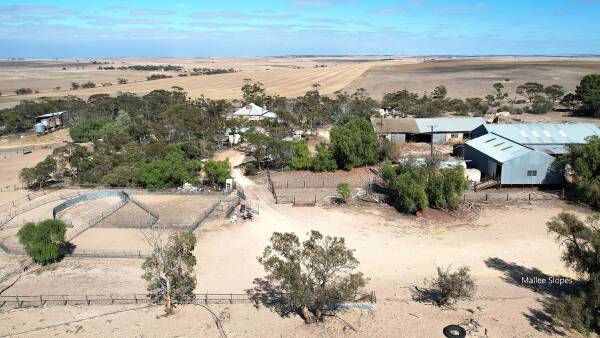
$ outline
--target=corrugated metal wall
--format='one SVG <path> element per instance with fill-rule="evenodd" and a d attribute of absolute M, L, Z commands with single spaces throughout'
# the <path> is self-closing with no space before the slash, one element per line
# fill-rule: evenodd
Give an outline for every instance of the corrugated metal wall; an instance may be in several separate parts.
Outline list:
<path fill-rule="evenodd" d="M 535 185 L 544 184 L 560 184 L 564 181 L 562 172 L 554 169 L 554 157 L 538 151 L 532 151 L 532 152 L 510 160 L 503 164 L 502 169 L 502 173 L 501 184 L 531 184 Z M 535 171 L 537 176 L 528 176 L 528 171 Z"/>

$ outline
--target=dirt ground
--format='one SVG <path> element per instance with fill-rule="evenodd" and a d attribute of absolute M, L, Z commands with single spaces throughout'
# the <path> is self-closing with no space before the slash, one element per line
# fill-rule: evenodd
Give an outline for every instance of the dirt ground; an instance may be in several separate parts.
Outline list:
<path fill-rule="evenodd" d="M 573 91 L 583 75 L 600 72 L 600 60 L 596 58 L 545 58 L 523 57 L 494 57 L 490 58 L 463 58 L 430 60 L 416 64 L 403 64 L 395 65 L 391 64 L 373 67 L 362 75 L 346 88 L 347 92 L 360 88 L 364 88 L 375 98 L 381 98 L 385 93 L 404 89 L 421 94 L 425 92 L 431 93 L 437 85 L 444 85 L 447 89 L 447 95 L 454 98 L 477 97 L 484 97 L 494 91 L 492 85 L 497 82 L 502 82 L 511 99 L 519 96 L 515 93 L 516 87 L 526 82 L 538 82 L 545 85 L 558 84 L 564 86 L 568 93 Z"/>
<path fill-rule="evenodd" d="M 375 291 L 378 299 L 373 313 L 355 310 L 342 313 L 341 317 L 357 331 L 345 329 L 341 321 L 331 318 L 321 325 L 305 326 L 297 316 L 283 318 L 262 307 L 256 308 L 250 304 L 208 305 L 222 321 L 227 336 L 297 337 L 311 335 L 321 336 L 394 337 L 403 336 L 440 337 L 443 326 L 472 319 L 480 324 L 479 331 L 470 335 L 476 337 L 544 337 L 557 334 L 561 330 L 551 326 L 544 311 L 544 303 L 562 290 L 553 285 L 533 290 L 521 283 L 521 276 L 555 276 L 576 277 L 560 260 L 560 248 L 551 235 L 547 233 L 545 222 L 565 209 L 582 216 L 589 214 L 588 210 L 561 202 L 519 203 L 486 207 L 475 217 L 440 216 L 424 218 L 400 215 L 390 207 L 355 203 L 347 206 L 321 206 L 302 208 L 275 204 L 264 183 L 251 181 L 235 169 L 234 175 L 251 201 L 260 206 L 260 213 L 251 221 L 217 225 L 200 229 L 196 233 L 198 241 L 195 252 L 196 259 L 197 293 L 241 293 L 253 287 L 253 279 L 265 275 L 257 260 L 273 231 L 290 231 L 303 236 L 313 228 L 327 235 L 343 236 L 360 262 L 359 270 L 371 279 L 366 289 Z M 22 332 L 24 336 L 66 335 L 76 331 L 83 336 L 102 336 L 142 334 L 146 336 L 217 336 L 214 321 L 204 309 L 197 306 L 181 306 L 174 317 L 157 319 L 161 309 L 154 308 L 123 312 L 118 312 L 135 306 L 114 306 L 70 307 L 11 310 L 3 310 L 0 315 L 3 324 L 0 336 Z M 68 258 L 56 264 L 24 274 L 18 282 L 6 291 L 4 295 L 44 294 L 125 293 L 144 292 L 144 282 L 141 278 L 141 260 L 123 259 L 103 260 Z M 411 300 L 411 286 L 423 286 L 423 280 L 432 276 L 437 266 L 456 266 L 469 265 L 478 287 L 475 299 L 459 303 L 456 310 L 445 310 Z M 217 154 L 217 158 L 229 158 L 233 165 L 241 162 L 243 155 L 232 150 Z M 129 236 L 114 234 L 115 241 L 126 241 Z M 7 260 L 0 253 L 0 262 Z"/>

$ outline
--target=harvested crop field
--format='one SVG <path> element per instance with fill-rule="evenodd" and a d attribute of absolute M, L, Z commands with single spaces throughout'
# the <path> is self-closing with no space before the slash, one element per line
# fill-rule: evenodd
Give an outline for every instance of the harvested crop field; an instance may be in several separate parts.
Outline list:
<path fill-rule="evenodd" d="M 463 98 L 468 97 L 484 97 L 493 91 L 492 84 L 498 82 L 502 82 L 511 99 L 516 96 L 516 87 L 526 82 L 539 82 L 545 85 L 558 84 L 564 86 L 567 92 L 573 91 L 583 75 L 600 72 L 600 59 L 594 58 L 537 58 L 497 57 L 493 58 L 448 59 L 430 60 L 416 64 L 383 65 L 371 68 L 345 89 L 349 91 L 359 88 L 365 88 L 374 98 L 381 98 L 386 93 L 404 89 L 421 94 L 425 92 L 432 92 L 437 85 L 444 85 L 447 89 L 449 97 Z"/>
<path fill-rule="evenodd" d="M 187 64 L 187 67 L 232 68 L 239 70 L 233 73 L 197 76 L 179 77 L 177 73 L 163 72 L 173 78 L 148 81 L 140 81 L 138 73 L 143 73 L 143 79 L 149 72 L 134 72 L 136 82 L 131 81 L 126 84 L 116 84 L 116 77 L 132 78 L 130 74 L 112 74 L 113 85 L 88 89 L 65 90 L 74 79 L 72 74 L 65 73 L 66 79 L 62 79 L 59 74 L 51 74 L 47 76 L 56 78 L 62 89 L 58 91 L 50 89 L 43 79 L 37 79 L 40 69 L 31 69 L 29 75 L 24 69 L 19 78 L 32 80 L 29 85 L 20 83 L 16 86 L 8 80 L 16 76 L 2 76 L 2 72 L 15 72 L 14 68 L 4 69 L 0 66 L 0 92 L 6 93 L 7 89 L 21 86 L 28 87 L 40 83 L 39 87 L 40 93 L 16 96 L 12 94 L 0 96 L 0 108 L 12 107 L 20 100 L 41 97 L 56 97 L 68 95 L 75 95 L 84 98 L 100 93 L 115 94 L 119 92 L 130 92 L 138 94 L 144 94 L 157 89 L 172 90 L 173 86 L 182 87 L 193 99 L 202 96 L 215 99 L 238 99 L 242 97 L 241 88 L 249 79 L 263 83 L 269 94 L 291 97 L 299 96 L 311 89 L 313 84 L 319 84 L 322 93 L 329 94 L 344 88 L 373 66 L 395 63 L 414 63 L 417 59 L 398 60 L 360 59 L 353 62 L 353 58 L 327 59 L 319 62 L 319 59 L 285 58 L 240 58 L 236 59 L 200 59 L 196 62 L 170 58 L 168 62 L 162 61 L 126 60 L 127 64 Z M 95 70 L 88 74 L 89 80 L 98 84 L 105 79 L 106 71 Z M 82 75 L 78 74 L 78 82 Z"/>

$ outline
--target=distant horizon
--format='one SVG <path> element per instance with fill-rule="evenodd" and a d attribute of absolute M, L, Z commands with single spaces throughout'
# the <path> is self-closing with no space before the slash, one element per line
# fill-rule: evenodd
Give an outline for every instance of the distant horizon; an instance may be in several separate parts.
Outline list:
<path fill-rule="evenodd" d="M 210 1 L 178 0 L 174 2 L 155 0 L 132 0 L 125 2 L 115 0 L 87 3 L 71 0 L 3 0 L 0 9 L 0 58 L 51 59 L 56 58 L 173 57 L 253 57 L 296 55 L 323 55 L 492 56 L 541 56 L 600 55 L 600 0 L 558 0 L 536 1 L 497 0 L 458 0 L 450 2 L 441 0 L 269 0 L 254 2 L 240 0 Z"/>
<path fill-rule="evenodd" d="M 600 54 L 463 54 L 435 54 L 413 55 L 374 54 L 305 54 L 297 54 L 295 55 L 254 55 L 242 56 L 238 55 L 204 56 L 193 56 L 189 55 L 175 56 L 144 56 L 140 55 L 122 56 L 97 56 L 75 57 L 2 57 L 0 61 L 40 60 L 70 60 L 83 59 L 87 60 L 102 59 L 163 59 L 208 58 L 316 58 L 329 57 L 333 58 L 354 57 L 377 57 L 400 58 L 422 58 L 426 57 L 439 58 L 458 58 L 495 57 L 546 57 L 569 58 L 591 58 L 600 57 Z"/>

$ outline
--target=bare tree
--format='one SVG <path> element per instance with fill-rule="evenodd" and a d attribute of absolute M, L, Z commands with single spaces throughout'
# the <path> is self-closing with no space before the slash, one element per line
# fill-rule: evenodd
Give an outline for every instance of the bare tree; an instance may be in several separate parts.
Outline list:
<path fill-rule="evenodd" d="M 150 299 L 156 303 L 164 302 L 165 308 L 165 312 L 168 316 L 173 313 L 174 305 L 179 304 L 188 303 L 194 299 L 194 295 L 193 291 L 196 285 L 196 280 L 194 274 L 194 267 L 196 263 L 196 258 L 192 255 L 196 241 L 194 235 L 190 232 L 186 232 L 170 233 L 168 239 L 164 242 L 165 232 L 157 230 L 151 230 L 142 233 L 144 240 L 152 250 L 151 256 L 146 259 L 142 266 L 144 273 L 142 277 L 146 280 Z"/>

